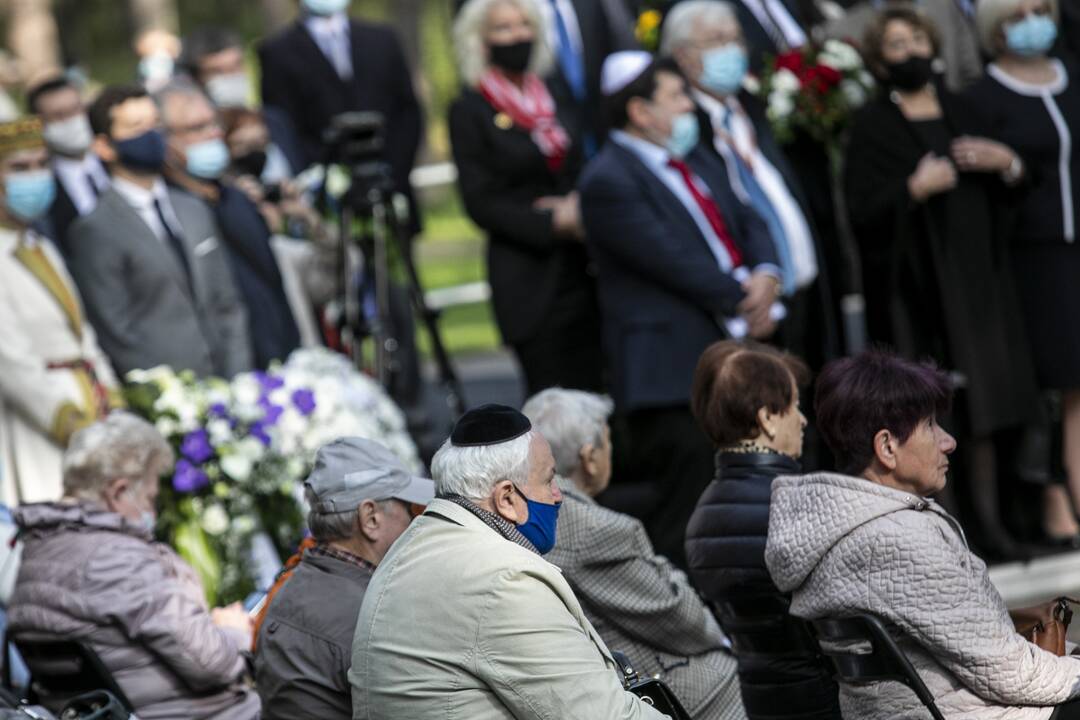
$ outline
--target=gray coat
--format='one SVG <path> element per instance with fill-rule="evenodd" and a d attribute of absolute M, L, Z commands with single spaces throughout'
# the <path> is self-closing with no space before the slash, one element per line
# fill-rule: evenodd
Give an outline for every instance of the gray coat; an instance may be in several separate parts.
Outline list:
<path fill-rule="evenodd" d="M 351 690 L 347 675 L 351 663 L 352 641 L 360 609 L 372 571 L 336 558 L 305 553 L 304 557 L 268 607 L 256 644 L 255 668 L 257 685 L 264 710 L 261 720 L 296 720 L 300 718 L 318 718 L 322 720 L 349 720 L 352 716 Z"/>
<path fill-rule="evenodd" d="M 712 614 L 690 585 L 686 575 L 665 558 L 656 554 L 640 520 L 601 506 L 575 488 L 571 482 L 560 478 L 564 499 L 559 513 L 556 547 L 545 557 L 562 571 L 594 627 L 610 649 L 624 652 L 642 675 L 661 677 L 672 689 L 695 720 L 746 720 L 736 675 L 737 661 L 724 649 L 725 637 Z"/>
<path fill-rule="evenodd" d="M 238 682 L 246 666 L 240 647 L 247 639 L 214 626 L 195 572 L 168 547 L 151 541 L 148 533 L 113 513 L 91 504 L 42 503 L 20 506 L 15 512 L 25 546 L 14 593 L 9 608 L 9 634 L 43 639 L 78 638 L 90 644 L 133 704 L 141 720 L 250 720 L 258 717 L 259 698 Z"/>
<path fill-rule="evenodd" d="M 1003 600 L 990 582 L 984 562 L 970 552 L 957 522 L 933 501 L 857 478 L 825 473 L 800 477 L 781 477 L 773 482 L 766 564 L 780 591 L 793 592 L 792 614 L 805 618 L 837 617 L 860 612 L 872 613 L 899 630 L 901 646 L 935 698 L 940 711 L 950 720 L 1046 720 L 1055 705 L 1080 696 L 1080 659 L 1046 653 L 1016 633 Z M 859 686 L 841 685 L 840 700 L 845 720 L 886 720 L 930 717 L 914 694 L 900 683 L 885 682 Z"/>
<path fill-rule="evenodd" d="M 68 267 L 77 284 L 100 343 L 119 373 L 166 364 L 177 370 L 190 369 L 200 376 L 219 375 L 228 378 L 252 366 L 252 353 L 246 311 L 240 300 L 212 212 L 202 201 L 180 190 L 169 189 L 169 199 L 181 224 L 192 277 L 194 297 L 188 287 L 184 272 L 169 246 L 158 238 L 114 188 L 103 193 L 94 211 L 72 223 L 68 233 Z"/>

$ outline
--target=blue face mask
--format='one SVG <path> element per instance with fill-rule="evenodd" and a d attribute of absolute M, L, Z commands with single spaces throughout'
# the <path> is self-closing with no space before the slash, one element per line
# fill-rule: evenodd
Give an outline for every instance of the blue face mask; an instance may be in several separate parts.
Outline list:
<path fill-rule="evenodd" d="M 697 116 L 689 112 L 678 116 L 673 120 L 671 133 L 665 142 L 665 147 L 673 157 L 680 159 L 689 154 L 698 143 L 699 137 L 699 128 Z"/>
<path fill-rule="evenodd" d="M 222 139 L 218 138 L 193 144 L 186 149 L 186 168 L 188 173 L 194 177 L 206 180 L 213 180 L 221 177 L 230 163 L 230 159 L 227 147 Z"/>
<path fill-rule="evenodd" d="M 350 0 L 302 0 L 302 4 L 307 11 L 313 15 L 328 16 L 335 14 L 344 10 L 349 6 Z"/>
<path fill-rule="evenodd" d="M 529 514 L 528 519 L 524 524 L 517 525 L 517 529 L 528 539 L 541 555 L 547 554 L 555 546 L 558 515 L 561 503 L 553 504 L 541 503 L 530 499 L 520 490 L 514 486 L 516 490 L 526 502 Z"/>
<path fill-rule="evenodd" d="M 118 162 L 125 167 L 137 172 L 152 173 L 159 173 L 164 165 L 166 146 L 162 133 L 158 130 L 154 129 L 132 138 L 124 140 L 114 140 L 113 144 L 118 156 Z"/>
<path fill-rule="evenodd" d="M 702 55 L 703 70 L 699 80 L 702 86 L 711 91 L 723 95 L 729 95 L 735 93 L 739 90 L 748 70 L 748 60 L 746 52 L 740 45 L 732 43 L 705 51 Z"/>
<path fill-rule="evenodd" d="M 1046 54 L 1056 41 L 1058 32 L 1056 24 L 1051 17 L 1044 15 L 1033 15 L 1029 14 L 1022 20 L 1005 26 L 1004 30 L 1007 48 L 1013 53 L 1023 57 L 1032 57 Z"/>
<path fill-rule="evenodd" d="M 14 173 L 7 175 L 4 182 L 6 206 L 9 212 L 21 221 L 29 223 L 44 215 L 52 205 L 56 194 L 55 180 L 49 170 L 34 171 Z"/>

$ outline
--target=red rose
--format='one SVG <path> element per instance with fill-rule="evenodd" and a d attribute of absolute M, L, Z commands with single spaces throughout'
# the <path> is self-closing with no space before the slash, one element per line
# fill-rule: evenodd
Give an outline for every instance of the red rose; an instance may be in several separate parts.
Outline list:
<path fill-rule="evenodd" d="M 825 66 L 819 65 L 815 65 L 806 70 L 803 81 L 804 87 L 816 94 L 822 95 L 827 94 L 829 90 L 838 85 L 842 77 L 835 69 Z"/>
<path fill-rule="evenodd" d="M 776 69 L 786 69 L 801 77 L 804 69 L 804 59 L 801 51 L 794 50 L 780 55 L 776 59 Z"/>
<path fill-rule="evenodd" d="M 832 67 L 823 65 L 818 65 L 817 67 L 821 80 L 830 88 L 839 85 L 842 79 L 841 73 Z"/>

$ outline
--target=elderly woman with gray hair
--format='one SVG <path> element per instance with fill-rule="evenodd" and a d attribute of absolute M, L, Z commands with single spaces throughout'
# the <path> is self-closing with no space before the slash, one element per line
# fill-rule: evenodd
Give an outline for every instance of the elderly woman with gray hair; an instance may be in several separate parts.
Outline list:
<path fill-rule="evenodd" d="M 640 520 L 600 506 L 593 498 L 605 489 L 610 479 L 612 449 L 608 419 L 614 407 L 610 399 L 586 392 L 551 388 L 529 398 L 522 411 L 550 444 L 562 497 L 555 547 L 547 558 L 560 569 L 583 606 L 590 621 L 610 648 L 625 653 L 639 673 L 665 680 L 695 720 L 746 720 L 736 675 L 736 661 L 725 648 L 725 638 L 712 614 L 691 586 L 685 574 L 656 553 Z"/>
<path fill-rule="evenodd" d="M 79 640 L 94 650 L 143 719 L 245 720 L 259 717 L 259 698 L 239 682 L 247 666 L 241 651 L 251 645 L 248 615 L 237 605 L 209 611 L 198 576 L 173 550 L 152 540 L 159 476 L 172 468 L 174 453 L 152 426 L 128 413 L 116 413 L 74 434 L 64 457 L 64 497 L 60 502 L 23 505 L 15 511 L 24 545 L 22 562 L 9 610 L 9 635 L 16 640 Z M 44 698 L 46 706 L 62 704 L 64 698 Z"/>
<path fill-rule="evenodd" d="M 586 271 L 587 262 L 578 198 L 573 189 L 582 163 L 581 128 L 575 126 L 576 109 L 558 107 L 542 78 L 552 66 L 552 57 L 535 0 L 470 0 L 461 9 L 454 26 L 454 38 L 464 89 L 450 110 L 449 129 L 462 197 L 470 218 L 488 233 L 487 263 L 496 320 L 504 341 L 512 347 L 523 369 L 529 393 L 555 385 L 594 390 L 602 389 L 599 314 L 593 281 Z"/>

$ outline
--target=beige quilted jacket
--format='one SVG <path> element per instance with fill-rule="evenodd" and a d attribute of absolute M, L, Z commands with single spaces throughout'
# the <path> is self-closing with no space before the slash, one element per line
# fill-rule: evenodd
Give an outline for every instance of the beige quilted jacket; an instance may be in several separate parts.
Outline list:
<path fill-rule="evenodd" d="M 902 646 L 948 720 L 1046 720 L 1056 705 L 1080 695 L 1080 660 L 1071 657 L 1059 658 L 1032 645 L 1014 631 L 1004 603 L 988 577 L 985 564 L 970 552 L 957 522 L 933 501 L 857 478 L 831 474 L 799 476 L 774 480 L 766 558 L 770 573 L 780 590 L 793 593 L 792 613 L 806 619 L 870 612 L 900 630 Z M 930 717 L 913 693 L 898 682 L 841 687 L 841 703 L 845 720 L 889 720 Z"/>

